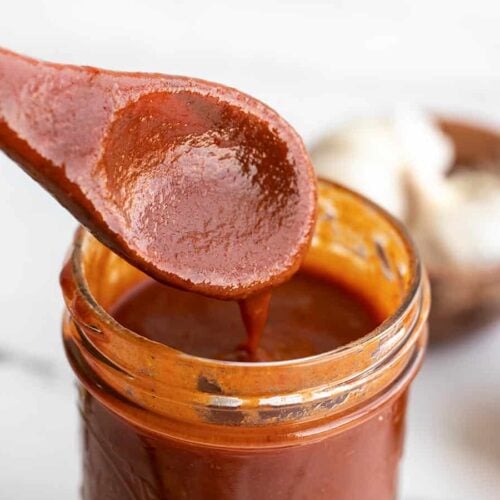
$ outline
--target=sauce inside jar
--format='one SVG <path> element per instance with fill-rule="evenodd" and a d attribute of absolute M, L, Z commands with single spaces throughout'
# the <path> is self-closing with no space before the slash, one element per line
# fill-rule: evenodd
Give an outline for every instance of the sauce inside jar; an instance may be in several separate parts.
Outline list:
<path fill-rule="evenodd" d="M 132 288 L 116 302 L 110 311 L 117 321 L 131 330 L 143 336 L 189 354 L 206 358 L 245 361 L 269 361 L 293 359 L 310 356 L 329 351 L 364 336 L 380 323 L 383 317 L 372 305 L 353 290 L 341 285 L 332 278 L 303 269 L 289 281 L 273 290 L 268 319 L 255 354 L 245 348 L 247 340 L 245 329 L 236 303 L 214 299 L 168 287 L 150 279 Z"/>

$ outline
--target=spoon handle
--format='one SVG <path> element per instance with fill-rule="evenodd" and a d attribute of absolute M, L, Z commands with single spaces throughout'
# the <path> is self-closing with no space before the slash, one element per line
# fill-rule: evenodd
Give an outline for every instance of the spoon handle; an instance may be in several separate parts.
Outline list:
<path fill-rule="evenodd" d="M 91 173 L 88 167 L 98 151 L 101 134 L 107 120 L 103 119 L 108 113 L 103 112 L 106 96 L 102 88 L 92 86 L 92 79 L 98 71 L 91 68 L 84 68 L 46 63 L 0 48 L 0 149 L 49 192 L 84 224 L 92 226 L 91 219 L 92 204 L 79 186 L 91 179 Z"/>

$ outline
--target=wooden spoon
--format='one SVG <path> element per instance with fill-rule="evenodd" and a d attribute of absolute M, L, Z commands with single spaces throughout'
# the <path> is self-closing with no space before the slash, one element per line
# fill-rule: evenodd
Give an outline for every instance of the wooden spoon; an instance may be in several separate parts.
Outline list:
<path fill-rule="evenodd" d="M 311 238 L 315 209 L 315 181 L 312 167 L 301 139 L 281 117 L 262 103 L 231 88 L 191 78 L 153 74 L 111 72 L 94 68 L 45 63 L 0 49 L 0 147 L 106 245 L 127 260 L 159 281 L 220 298 L 242 298 L 287 279 L 298 267 Z"/>

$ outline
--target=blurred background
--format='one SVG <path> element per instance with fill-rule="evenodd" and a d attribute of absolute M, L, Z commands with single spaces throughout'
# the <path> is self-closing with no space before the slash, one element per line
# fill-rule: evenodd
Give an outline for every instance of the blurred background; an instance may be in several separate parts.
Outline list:
<path fill-rule="evenodd" d="M 0 17 L 0 45 L 35 57 L 58 62 L 99 66 L 119 70 L 148 71 L 195 76 L 237 87 L 271 105 L 295 127 L 309 146 L 317 142 L 325 133 L 350 120 L 391 113 L 397 105 L 413 105 L 438 114 L 482 123 L 493 130 L 500 129 L 500 3 L 493 1 L 456 2 L 449 0 L 380 0 L 376 2 L 356 0 L 235 1 L 127 0 L 71 2 L 60 0 L 19 0 L 2 5 Z M 76 393 L 72 374 L 64 356 L 60 338 L 61 298 L 57 276 L 77 223 L 5 156 L 0 155 L 0 455 L 0 499 L 77 500 L 79 475 Z M 481 327 L 458 339 L 433 346 L 412 390 L 405 455 L 401 475 L 402 500 L 499 500 L 500 487 L 500 324 Z"/>

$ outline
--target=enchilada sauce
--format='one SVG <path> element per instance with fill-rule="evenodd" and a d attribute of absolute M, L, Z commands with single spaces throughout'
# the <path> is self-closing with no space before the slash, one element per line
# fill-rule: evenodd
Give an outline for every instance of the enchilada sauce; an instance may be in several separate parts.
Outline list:
<path fill-rule="evenodd" d="M 189 78 L 111 72 L 89 68 L 42 63 L 0 49 L 0 147 L 51 193 L 107 246 L 154 278 L 184 291 L 149 281 L 125 295 L 111 310 L 117 320 L 145 337 L 201 357 L 257 362 L 302 358 L 334 349 L 366 334 L 381 320 L 367 302 L 326 277 L 302 272 L 287 282 L 299 267 L 308 248 L 314 225 L 316 194 L 314 173 L 302 142 L 288 124 L 262 103 L 226 87 Z M 318 441 L 302 440 L 298 432 L 287 447 L 227 449 L 208 447 L 149 434 L 122 420 L 110 405 L 98 401 L 82 388 L 81 410 L 84 423 L 84 500 L 300 500 L 384 500 L 392 498 L 401 443 L 405 393 L 372 410 L 356 426 Z"/>

